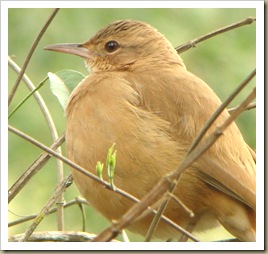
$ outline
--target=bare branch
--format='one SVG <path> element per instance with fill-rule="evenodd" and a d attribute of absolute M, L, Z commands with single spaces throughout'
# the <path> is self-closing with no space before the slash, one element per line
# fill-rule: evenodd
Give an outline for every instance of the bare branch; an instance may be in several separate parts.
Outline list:
<path fill-rule="evenodd" d="M 34 220 L 34 221 L 30 227 L 28 228 L 19 241 L 19 242 L 23 242 L 28 240 L 29 236 L 33 233 L 36 228 L 44 218 L 49 212 L 50 209 L 58 199 L 59 196 L 69 187 L 73 180 L 73 176 L 71 174 L 65 178 L 62 182 L 56 189 L 53 194 L 49 199 L 46 204 L 42 209 L 38 215 Z"/>
<path fill-rule="evenodd" d="M 47 232 L 36 232 L 31 235 L 28 239 L 27 241 L 30 242 L 87 242 L 91 240 L 95 237 L 95 234 L 87 233 L 87 232 L 67 231 L 49 231 Z M 9 237 L 8 241 L 11 242 L 19 242 L 22 237 L 23 237 L 23 234 L 17 234 L 19 235 L 14 235 Z M 118 241 L 114 240 L 112 241 L 116 242 Z"/>
<path fill-rule="evenodd" d="M 190 41 L 179 46 L 175 48 L 178 54 L 180 54 L 184 52 L 193 47 L 196 47 L 197 44 L 210 38 L 223 33 L 234 29 L 242 26 L 252 24 L 257 19 L 254 17 L 249 17 L 241 21 L 227 26 L 216 30 L 207 34 Z"/>
<path fill-rule="evenodd" d="M 8 202 L 11 202 L 12 200 L 19 192 L 29 181 L 48 161 L 51 157 L 52 156 L 48 153 L 44 153 L 39 156 L 23 174 L 13 185 L 9 190 L 8 195 Z M 65 140 L 65 136 L 63 135 L 50 147 L 50 149 L 54 150 L 60 146 L 64 141 Z"/>
<path fill-rule="evenodd" d="M 27 221 L 35 219 L 38 215 L 39 214 L 31 214 L 33 215 L 23 216 L 23 217 L 19 219 L 8 223 L 8 227 L 14 226 L 19 224 L 22 223 L 27 222 Z M 82 204 L 86 205 L 90 205 L 89 204 L 85 199 L 79 197 L 75 198 L 75 199 L 68 202 L 64 204 L 64 208 L 67 208 L 73 205 L 77 205 L 76 204 L 81 206 Z M 52 214 L 56 212 L 57 210 L 57 208 L 53 208 L 49 210 L 48 214 Z"/>
<path fill-rule="evenodd" d="M 250 110 L 256 108 L 256 102 L 253 102 L 249 104 L 245 109 L 246 110 Z M 228 111 L 230 114 L 239 106 L 229 109 L 228 110 Z"/>

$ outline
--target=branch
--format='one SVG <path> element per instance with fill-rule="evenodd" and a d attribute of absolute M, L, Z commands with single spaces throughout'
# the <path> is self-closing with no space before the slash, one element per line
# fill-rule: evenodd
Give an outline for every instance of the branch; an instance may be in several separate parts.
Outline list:
<path fill-rule="evenodd" d="M 254 17 L 249 17 L 244 20 L 241 21 L 227 26 L 216 30 L 207 34 L 190 41 L 179 46 L 175 48 L 178 54 L 180 54 L 184 52 L 193 47 L 196 47 L 197 44 L 210 38 L 223 33 L 234 29 L 245 25 L 248 25 L 256 21 L 256 18 Z"/>
<path fill-rule="evenodd" d="M 23 174 L 13 185 L 9 190 L 8 193 L 8 203 L 12 201 L 12 200 L 19 192 L 29 181 L 48 161 L 51 157 L 52 156 L 48 153 L 44 153 L 39 156 Z M 65 136 L 63 135 L 49 148 L 53 150 L 54 150 L 58 148 L 64 141 L 65 140 Z"/>
<path fill-rule="evenodd" d="M 33 215 L 24 216 L 21 218 L 14 221 L 8 223 L 8 227 L 11 227 L 17 225 L 21 223 L 27 222 L 27 221 L 35 219 L 38 215 L 39 214 L 31 214 Z M 73 205 L 80 205 L 82 204 L 89 205 L 89 204 L 86 200 L 79 197 L 75 198 L 75 199 L 68 202 L 63 205 L 64 208 L 67 208 Z M 51 214 L 55 213 L 57 210 L 57 208 L 53 208 L 49 210 L 48 215 Z"/>
<path fill-rule="evenodd" d="M 96 235 L 94 234 L 89 233 L 85 232 L 67 231 L 49 231 L 47 232 L 38 232 L 34 233 L 29 237 L 27 241 L 30 242 L 87 242 L 93 239 Z M 19 242 L 23 234 L 16 234 L 18 235 L 9 236 L 8 241 L 11 242 Z M 117 242 L 119 241 L 113 240 L 113 242 Z"/>
<path fill-rule="evenodd" d="M 58 186 L 53 194 L 42 209 L 35 219 L 31 226 L 28 228 L 19 241 L 19 242 L 23 242 L 28 240 L 29 236 L 33 233 L 36 228 L 44 218 L 49 212 L 50 209 L 58 199 L 58 198 L 70 185 L 73 181 L 73 177 L 71 174 L 65 178 L 59 186 L 58 184 Z"/>
<path fill-rule="evenodd" d="M 256 102 L 253 102 L 249 104 L 245 109 L 246 110 L 250 110 L 256 108 Z M 228 109 L 228 111 L 231 115 L 232 113 L 237 107 L 233 107 L 235 108 Z"/>

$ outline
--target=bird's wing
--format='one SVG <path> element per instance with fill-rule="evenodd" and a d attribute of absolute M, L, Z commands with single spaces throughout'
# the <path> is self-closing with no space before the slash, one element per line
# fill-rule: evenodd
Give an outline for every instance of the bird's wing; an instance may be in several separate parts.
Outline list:
<path fill-rule="evenodd" d="M 240 201 L 245 204 L 254 209 L 256 208 L 256 202 L 255 181 L 253 178 L 249 178 L 248 174 L 244 173 L 242 177 L 238 178 L 235 174 L 235 172 L 240 172 L 244 169 L 238 167 L 235 169 L 230 167 L 228 171 L 218 163 L 217 160 L 209 160 L 209 158 L 201 158 L 198 162 L 201 170 L 196 171 L 197 175 L 202 177 L 203 181 L 226 194 Z M 201 164 L 205 164 L 206 166 L 202 167 Z"/>
<path fill-rule="evenodd" d="M 169 122 L 175 139 L 185 143 L 189 142 L 189 147 L 194 139 L 207 121 L 221 104 L 221 102 L 214 92 L 204 82 L 187 71 L 182 67 L 179 72 L 167 71 L 160 75 L 154 75 L 140 74 L 140 78 L 134 77 L 130 81 L 139 93 L 141 98 L 141 106 L 154 113 L 163 119 Z M 204 181 L 230 196 L 239 200 L 251 207 L 255 208 L 255 163 L 253 159 L 253 153 L 249 149 L 235 123 L 232 123 L 225 131 L 224 133 L 209 150 L 208 152 L 198 159 L 198 169 L 203 177 L 204 175 Z M 221 125 L 229 115 L 225 110 L 205 136 L 206 137 L 212 133 L 216 126 Z"/>

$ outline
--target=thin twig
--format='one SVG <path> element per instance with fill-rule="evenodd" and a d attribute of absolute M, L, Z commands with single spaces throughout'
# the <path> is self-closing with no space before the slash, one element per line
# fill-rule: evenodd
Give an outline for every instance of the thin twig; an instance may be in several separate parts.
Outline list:
<path fill-rule="evenodd" d="M 246 110 L 250 110 L 256 108 L 256 102 L 253 102 L 249 104 L 245 109 Z M 239 106 L 236 106 L 236 107 L 228 109 L 228 111 L 230 114 Z"/>
<path fill-rule="evenodd" d="M 25 60 L 21 70 L 9 95 L 8 102 L 8 104 L 9 106 L 14 96 L 22 78 L 24 74 L 30 60 L 38 44 L 46 30 L 53 19 L 59 10 L 59 8 L 55 8 L 52 13 L 49 17 L 45 24 L 37 36 L 32 46 L 31 47 L 29 52 Z"/>
<path fill-rule="evenodd" d="M 163 213 L 166 208 L 168 203 L 168 199 L 167 199 L 163 202 L 162 203 L 157 211 L 157 213 L 155 214 L 153 219 L 150 225 L 148 230 L 147 231 L 144 241 L 146 242 L 150 242 L 156 230 L 161 218 Z"/>
<path fill-rule="evenodd" d="M 170 197 L 171 198 L 176 201 L 179 205 L 183 207 L 183 208 L 189 215 L 189 217 L 194 217 L 194 215 L 193 211 L 189 208 L 177 197 L 172 193 L 168 193 L 168 194 Z"/>
<path fill-rule="evenodd" d="M 8 193 L 8 202 L 11 202 L 12 200 L 19 192 L 29 181 L 48 161 L 51 157 L 52 156 L 48 153 L 44 153 L 40 155 L 39 156 L 31 165 L 22 175 L 12 186 L 9 190 Z M 63 135 L 49 148 L 53 150 L 54 150 L 60 146 L 64 141 L 65 139 L 65 135 Z"/>
<path fill-rule="evenodd" d="M 70 175 L 65 178 L 60 185 L 58 185 L 52 196 L 49 199 L 46 204 L 42 209 L 38 215 L 34 220 L 34 221 L 29 228 L 28 228 L 19 241 L 19 242 L 23 242 L 26 241 L 40 223 L 49 212 L 49 211 L 58 199 L 59 195 L 62 193 L 69 187 L 73 180 L 73 177 L 71 173 Z"/>
<path fill-rule="evenodd" d="M 38 215 L 39 214 L 30 214 L 32 215 L 24 216 L 21 218 L 8 223 L 8 227 L 14 226 L 28 221 L 31 220 L 35 219 Z M 85 205 L 89 205 L 89 203 L 84 199 L 79 197 L 75 198 L 75 199 L 68 202 L 64 204 L 64 208 L 68 208 L 69 207 L 77 204 L 80 205 L 84 204 Z M 49 210 L 48 215 L 55 213 L 57 210 L 57 208 L 53 208 Z"/>
<path fill-rule="evenodd" d="M 227 26 L 216 30 L 207 34 L 190 41 L 179 46 L 175 48 L 178 54 L 180 54 L 184 52 L 193 47 L 196 47 L 197 44 L 210 38 L 223 33 L 237 28 L 242 26 L 252 24 L 257 19 L 254 17 L 249 17 L 244 20 L 241 21 Z"/>
<path fill-rule="evenodd" d="M 83 204 L 82 203 L 78 203 L 78 206 L 81 212 L 82 216 L 82 231 L 86 231 L 86 216 Z"/>

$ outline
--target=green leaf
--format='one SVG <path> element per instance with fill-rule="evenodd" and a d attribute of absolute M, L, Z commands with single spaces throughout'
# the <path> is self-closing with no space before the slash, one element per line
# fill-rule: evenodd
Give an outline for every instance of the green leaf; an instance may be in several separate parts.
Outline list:
<path fill-rule="evenodd" d="M 70 70 L 62 70 L 55 73 L 48 72 L 48 76 L 50 81 L 50 88 L 52 92 L 57 98 L 59 100 L 61 107 L 62 105 L 63 110 L 65 109 L 69 98 L 71 93 L 76 86 L 83 80 L 85 76 L 82 74 L 76 71 Z"/>
<path fill-rule="evenodd" d="M 115 143 L 112 144 L 112 145 L 108 150 L 106 158 L 106 166 L 108 166 L 109 165 L 111 160 L 111 156 L 114 150 Z"/>
<path fill-rule="evenodd" d="M 96 167 L 97 176 L 102 180 L 103 180 L 102 176 L 103 168 L 104 167 L 103 163 L 102 163 L 99 161 L 98 160 Z"/>
<path fill-rule="evenodd" d="M 113 145 L 109 148 L 106 159 L 107 172 L 108 176 L 109 182 L 113 190 L 115 188 L 114 185 L 114 175 L 116 163 L 116 150 L 114 150 L 115 143 L 113 143 Z"/>
<path fill-rule="evenodd" d="M 83 74 L 77 71 L 72 70 L 68 69 L 67 69 L 56 72 L 55 74 L 60 77 L 68 88 L 71 93 L 73 90 L 85 77 Z"/>

